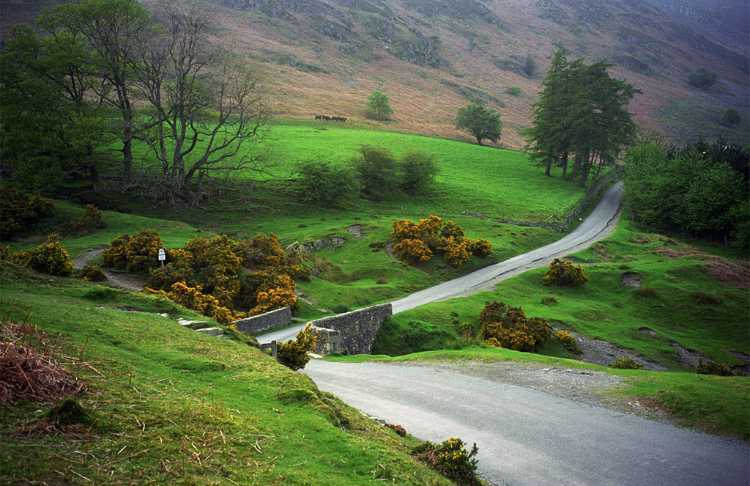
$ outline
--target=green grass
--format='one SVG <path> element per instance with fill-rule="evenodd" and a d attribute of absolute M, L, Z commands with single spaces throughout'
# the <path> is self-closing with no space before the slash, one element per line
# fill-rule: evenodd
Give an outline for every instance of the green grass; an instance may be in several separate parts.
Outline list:
<path fill-rule="evenodd" d="M 216 203 L 196 208 L 167 208 L 114 192 L 104 195 L 109 203 L 131 214 L 105 213 L 106 229 L 86 236 L 64 235 L 63 242 L 75 256 L 87 248 L 104 245 L 121 233 L 150 229 L 159 231 L 167 247 L 181 246 L 191 237 L 209 233 L 225 233 L 238 238 L 250 237 L 258 233 L 277 233 L 284 244 L 338 236 L 348 240 L 343 247 L 319 252 L 316 256 L 325 260 L 320 273 L 308 283 L 300 283 L 300 289 L 313 304 L 302 306 L 301 316 L 308 317 L 319 315 L 339 304 L 353 308 L 396 298 L 551 242 L 561 237 L 561 233 L 544 227 L 526 226 L 528 222 L 558 222 L 584 195 L 579 187 L 558 177 L 547 177 L 520 152 L 491 148 L 450 140 L 397 133 L 310 123 L 279 122 L 271 125 L 264 133 L 260 144 L 251 150 L 266 161 L 269 173 L 242 172 L 233 174 L 231 186 Z M 355 157 L 360 146 L 367 144 L 387 147 L 399 156 L 415 149 L 435 155 L 441 172 L 434 189 L 429 195 L 374 202 L 358 198 L 345 209 L 316 208 L 300 202 L 290 178 L 300 162 L 316 159 L 343 165 Z M 418 268 L 402 264 L 382 250 L 374 251 L 371 244 L 383 245 L 388 241 L 393 222 L 405 218 L 415 220 L 434 214 L 461 224 L 470 238 L 487 238 L 493 245 L 493 254 L 484 260 L 474 259 L 462 269 L 454 269 L 437 261 Z M 55 221 L 76 217 L 80 210 L 61 201 Z M 364 237 L 358 240 L 346 230 L 352 224 L 363 225 Z M 27 246 L 40 240 L 40 234 L 35 238 L 27 239 L 19 246 Z M 148 153 L 140 147 L 141 156 L 146 157 Z M 42 228 L 38 233 L 45 233 L 50 228 Z"/>
<path fill-rule="evenodd" d="M 191 312 L 143 295 L 102 291 L 100 287 L 72 280 L 43 277 L 5 265 L 0 268 L 0 319 L 33 323 L 49 335 L 55 353 L 68 369 L 86 382 L 89 388 L 79 401 L 92 415 L 97 425 L 84 435 L 39 434 L 31 436 L 17 436 L 15 430 L 42 417 L 51 405 L 26 402 L 0 410 L 0 483 L 163 484 L 329 484 L 333 485 L 380 484 L 383 477 L 399 484 L 448 484 L 414 459 L 407 453 L 416 441 L 410 438 L 404 440 L 326 394 L 321 393 L 306 376 L 288 370 L 258 350 L 236 341 L 208 337 L 180 327 L 174 320 L 175 315 L 194 316 Z M 172 312 L 168 319 L 153 312 Z"/>
<path fill-rule="evenodd" d="M 612 237 L 574 256 L 585 268 L 590 281 L 583 288 L 571 289 L 543 286 L 542 279 L 545 269 L 534 270 L 500 283 L 495 290 L 468 297 L 430 304 L 396 316 L 384 327 L 375 344 L 374 353 L 399 354 L 461 345 L 459 326 L 470 326 L 478 332 L 478 316 L 486 302 L 496 300 L 522 307 L 528 315 L 542 317 L 593 338 L 602 339 L 632 350 L 650 359 L 674 369 L 680 368 L 676 352 L 671 343 L 676 342 L 687 348 L 697 350 L 718 361 L 731 365 L 742 363 L 729 351 L 737 351 L 750 354 L 750 336 L 747 331 L 747 314 L 750 298 L 746 290 L 734 288 L 717 281 L 704 270 L 706 254 L 671 258 L 656 251 L 691 251 L 691 247 L 660 235 L 640 233 L 625 219 Z M 654 289 L 650 297 L 621 285 L 621 274 L 626 271 L 641 274 L 643 288 Z M 719 305 L 703 305 L 697 302 L 694 294 L 699 292 L 721 299 Z M 542 297 L 554 297 L 556 304 L 542 305 Z M 638 330 L 646 326 L 655 332 L 655 337 Z"/>
<path fill-rule="evenodd" d="M 55 208 L 52 216 L 41 223 L 34 231 L 33 235 L 11 242 L 10 246 L 15 249 L 24 249 L 37 244 L 43 240 L 46 234 L 54 232 L 59 234 L 67 250 L 74 257 L 89 249 L 107 245 L 114 239 L 123 234 L 130 234 L 149 229 L 157 231 L 167 247 L 181 247 L 189 240 L 197 236 L 201 236 L 204 232 L 184 222 L 147 217 L 113 211 L 103 211 L 103 218 L 106 223 L 106 228 L 83 234 L 70 233 L 70 223 L 82 217 L 85 211 L 85 207 L 57 199 L 53 203 Z"/>
<path fill-rule="evenodd" d="M 645 405 L 654 406 L 670 414 L 677 423 L 687 426 L 697 427 L 708 432 L 739 437 L 750 441 L 750 417 L 747 413 L 747 402 L 750 397 L 750 380 L 745 377 L 725 377 L 701 375 L 688 372 L 662 372 L 638 370 L 619 370 L 574 360 L 531 353 L 526 353 L 500 348 L 470 346 L 462 349 L 429 351 L 399 356 L 371 355 L 333 356 L 326 359 L 341 362 L 364 362 L 368 361 L 391 362 L 445 362 L 478 361 L 483 362 L 508 361 L 541 366 L 552 366 L 568 368 L 583 368 L 618 376 L 624 379 L 623 384 L 603 391 L 604 399 L 624 400 L 631 401 L 635 399 L 643 401 Z"/>

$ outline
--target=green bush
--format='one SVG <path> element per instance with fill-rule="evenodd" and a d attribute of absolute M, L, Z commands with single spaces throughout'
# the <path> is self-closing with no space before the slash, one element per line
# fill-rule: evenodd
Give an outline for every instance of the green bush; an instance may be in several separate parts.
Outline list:
<path fill-rule="evenodd" d="M 697 88 L 704 90 L 708 90 L 714 85 L 717 80 L 717 74 L 709 71 L 703 68 L 700 68 L 690 74 L 688 80 L 689 84 Z"/>
<path fill-rule="evenodd" d="M 8 187 L 2 187 L 0 190 L 0 240 L 7 240 L 16 236 L 21 233 L 29 230 L 41 220 L 51 214 L 54 206 L 44 199 L 38 196 L 21 192 Z"/>
<path fill-rule="evenodd" d="M 293 370 L 303 369 L 310 359 L 308 353 L 314 350 L 317 339 L 317 336 L 309 323 L 297 336 L 295 340 L 282 343 L 278 348 L 277 355 L 277 360 L 282 364 Z"/>
<path fill-rule="evenodd" d="M 87 264 L 81 271 L 81 278 L 88 281 L 93 282 L 102 282 L 108 280 L 105 274 L 100 267 L 92 264 Z"/>
<path fill-rule="evenodd" d="M 507 89 L 506 88 L 506 93 L 512 96 L 517 97 L 521 96 L 522 92 L 521 88 L 516 86 L 515 86 Z"/>
<path fill-rule="evenodd" d="M 12 252 L 8 246 L 1 244 L 0 245 L 0 262 L 4 261 L 8 261 L 11 260 L 12 256 Z"/>
<path fill-rule="evenodd" d="M 621 369 L 641 369 L 642 365 L 631 358 L 623 356 L 616 359 L 616 360 L 609 364 L 609 367 Z"/>
<path fill-rule="evenodd" d="M 19 264 L 29 267 L 38 272 L 56 276 L 68 276 L 72 274 L 73 270 L 73 264 L 70 256 L 59 240 L 57 235 L 51 234 L 47 237 L 47 241 L 31 250 L 16 253 L 13 258 Z"/>
<path fill-rule="evenodd" d="M 412 195 L 422 194 L 428 192 L 431 187 L 438 172 L 438 168 L 432 155 L 419 152 L 412 152 L 405 155 L 400 162 L 400 189 L 406 193 Z"/>
<path fill-rule="evenodd" d="M 742 122 L 740 115 L 737 110 L 729 108 L 725 111 L 722 117 L 722 124 L 732 127 L 738 126 Z"/>
<path fill-rule="evenodd" d="M 72 231 L 76 233 L 87 233 L 92 232 L 98 229 L 102 229 L 106 227 L 106 224 L 103 218 L 103 213 L 94 205 L 91 204 L 87 205 L 83 216 L 71 224 Z"/>
<path fill-rule="evenodd" d="M 459 485 L 466 486 L 481 486 L 482 483 L 476 474 L 478 461 L 476 457 L 478 449 L 475 443 L 469 452 L 461 439 L 453 437 L 439 444 L 434 444 L 430 442 L 425 442 L 413 450 L 416 457 Z"/>
<path fill-rule="evenodd" d="M 353 170 L 347 167 L 336 167 L 323 162 L 308 162 L 298 167 L 299 178 L 297 182 L 298 197 L 301 201 L 324 207 L 339 207 L 344 205 L 360 192 L 360 184 Z"/>
<path fill-rule="evenodd" d="M 568 286 L 573 287 L 584 285 L 588 280 L 582 267 L 574 265 L 572 262 L 566 260 L 554 259 L 543 278 L 544 285 Z"/>
<path fill-rule="evenodd" d="M 363 146 L 360 150 L 360 157 L 355 162 L 355 169 L 359 178 L 360 182 L 361 191 L 364 197 L 374 200 L 382 200 L 398 192 L 400 184 L 396 161 L 391 152 L 385 149 L 368 146 Z"/>

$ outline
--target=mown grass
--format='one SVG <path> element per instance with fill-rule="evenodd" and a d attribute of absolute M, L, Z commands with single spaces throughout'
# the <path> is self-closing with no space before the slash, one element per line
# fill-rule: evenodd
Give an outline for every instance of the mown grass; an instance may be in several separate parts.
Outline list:
<path fill-rule="evenodd" d="M 739 437 L 750 441 L 750 417 L 747 413 L 746 403 L 750 396 L 750 379 L 743 377 L 726 377 L 703 375 L 687 372 L 664 372 L 637 370 L 620 370 L 569 359 L 483 346 L 472 346 L 461 349 L 428 351 L 398 356 L 376 355 L 332 356 L 326 359 L 341 362 L 364 362 L 368 361 L 391 362 L 445 362 L 478 361 L 482 362 L 511 361 L 531 365 L 589 369 L 622 377 L 623 384 L 603 391 L 603 397 L 621 401 L 641 400 L 644 405 L 657 408 L 668 413 L 678 424 L 700 428 L 708 432 Z"/>
<path fill-rule="evenodd" d="M 93 416 L 96 426 L 80 435 L 49 434 L 17 435 L 18 428 L 42 418 L 52 404 L 24 403 L 0 408 L 0 484 L 131 484 L 135 483 L 174 484 L 381 484 L 384 478 L 399 484 L 448 484 L 443 479 L 412 459 L 408 452 L 415 439 L 404 440 L 326 394 L 320 393 L 306 376 L 288 370 L 258 350 L 236 341 L 205 336 L 178 326 L 175 315 L 194 316 L 190 311 L 149 297 L 122 292 L 106 293 L 101 287 L 73 280 L 41 277 L 5 264 L 0 271 L 0 318 L 34 324 L 49 335 L 58 358 L 90 387 L 79 401 Z M 172 313 L 165 318 L 153 312 Z"/>
<path fill-rule="evenodd" d="M 650 359 L 674 369 L 682 368 L 672 342 L 701 352 L 713 359 L 729 365 L 742 364 L 732 351 L 750 354 L 750 336 L 747 331 L 747 310 L 750 305 L 748 292 L 720 282 L 706 272 L 704 266 L 709 255 L 688 245 L 660 235 L 640 232 L 624 219 L 612 237 L 572 257 L 585 267 L 589 282 L 582 288 L 563 288 L 544 286 L 541 279 L 546 269 L 534 270 L 500 283 L 495 290 L 468 297 L 430 304 L 396 316 L 384 327 L 375 344 L 374 353 L 399 354 L 461 345 L 460 329 L 468 327 L 478 332 L 478 316 L 486 302 L 496 300 L 522 307 L 528 315 L 546 318 L 560 327 L 570 328 L 587 336 L 604 340 L 632 350 Z M 641 291 L 622 285 L 623 272 L 636 272 L 642 280 Z M 718 299 L 716 305 L 701 303 L 699 293 Z M 543 298 L 554 298 L 555 304 L 542 304 Z M 672 258 L 663 252 L 680 255 Z M 650 328 L 649 334 L 640 328 Z"/>

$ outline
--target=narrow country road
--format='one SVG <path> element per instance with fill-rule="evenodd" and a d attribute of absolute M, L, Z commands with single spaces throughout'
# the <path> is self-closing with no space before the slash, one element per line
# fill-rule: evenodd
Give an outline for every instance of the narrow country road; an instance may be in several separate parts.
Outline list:
<path fill-rule="evenodd" d="M 533 268 L 544 266 L 551 260 L 585 249 L 604 238 L 615 228 L 618 217 L 623 190 L 623 185 L 620 181 L 606 192 L 594 210 L 576 229 L 560 240 L 545 246 L 484 268 L 463 276 L 417 292 L 392 302 L 394 315 L 429 303 L 454 297 L 464 296 L 492 288 L 501 281 Z M 300 325 L 258 336 L 259 343 L 269 343 L 273 341 L 285 341 L 293 338 L 305 326 Z"/>
<path fill-rule="evenodd" d="M 372 416 L 404 426 L 409 433 L 426 440 L 439 441 L 455 436 L 479 446 L 479 469 L 483 477 L 496 484 L 527 485 L 615 485 L 746 486 L 750 477 L 750 446 L 743 442 L 711 436 L 666 424 L 483 377 L 471 376 L 452 368 L 375 363 L 349 364 L 312 360 L 304 370 L 322 390 L 333 393 L 350 405 Z"/>

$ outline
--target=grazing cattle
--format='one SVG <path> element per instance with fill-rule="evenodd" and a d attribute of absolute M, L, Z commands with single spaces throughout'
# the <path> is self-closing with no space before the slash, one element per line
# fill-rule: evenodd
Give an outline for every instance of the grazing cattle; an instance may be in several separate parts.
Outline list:
<path fill-rule="evenodd" d="M 346 122 L 348 118 L 336 116 L 322 115 L 315 115 L 315 120 L 324 121 Z"/>

